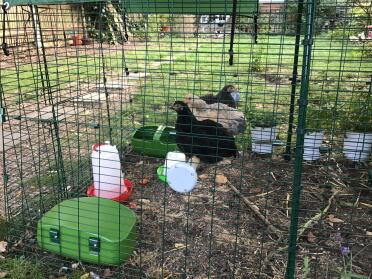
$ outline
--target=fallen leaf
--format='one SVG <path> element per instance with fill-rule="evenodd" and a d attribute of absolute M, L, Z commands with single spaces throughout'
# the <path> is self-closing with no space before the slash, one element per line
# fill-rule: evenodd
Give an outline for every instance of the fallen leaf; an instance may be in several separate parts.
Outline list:
<path fill-rule="evenodd" d="M 143 161 L 141 161 L 137 163 L 136 166 L 141 166 L 143 163 Z"/>
<path fill-rule="evenodd" d="M 71 266 L 72 269 L 75 270 L 79 267 L 79 263 L 73 263 Z"/>
<path fill-rule="evenodd" d="M 332 223 L 343 223 L 344 221 L 338 218 L 336 218 L 333 214 L 329 214 L 331 215 L 328 215 L 327 220 Z"/>
<path fill-rule="evenodd" d="M 138 183 L 143 186 L 146 186 L 149 182 L 149 180 L 147 179 L 143 179 L 138 182 Z"/>
<path fill-rule="evenodd" d="M 316 237 L 310 230 L 307 236 L 307 238 L 308 242 L 313 243 L 316 241 Z"/>
<path fill-rule="evenodd" d="M 227 180 L 226 176 L 222 175 L 216 175 L 215 182 L 218 184 L 224 184 L 228 182 L 228 178 Z"/>
<path fill-rule="evenodd" d="M 107 269 L 104 270 L 103 277 L 111 277 L 112 275 L 112 271 L 111 270 L 107 268 Z"/>
<path fill-rule="evenodd" d="M 208 178 L 208 175 L 206 174 L 201 174 L 203 175 L 199 175 L 199 179 L 203 180 Z"/>
<path fill-rule="evenodd" d="M 128 208 L 135 209 L 137 208 L 137 204 L 134 202 L 129 202 L 128 206 L 130 207 Z"/>
<path fill-rule="evenodd" d="M 6 252 L 7 244 L 7 242 L 5 241 L 0 241 L 0 253 Z"/>
<path fill-rule="evenodd" d="M 80 278 L 81 279 L 89 279 L 90 278 L 90 274 L 88 273 L 83 274 Z"/>
<path fill-rule="evenodd" d="M 8 273 L 6 272 L 0 272 L 0 278 L 5 278 L 6 277 Z"/>
<path fill-rule="evenodd" d="M 367 236 L 372 236 L 372 232 L 368 231 L 366 233 Z"/>

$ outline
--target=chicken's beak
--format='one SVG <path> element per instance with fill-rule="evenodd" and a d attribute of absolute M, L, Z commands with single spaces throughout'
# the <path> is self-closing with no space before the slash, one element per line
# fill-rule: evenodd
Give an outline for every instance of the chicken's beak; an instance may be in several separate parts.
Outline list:
<path fill-rule="evenodd" d="M 240 100 L 240 92 L 238 91 L 233 91 L 235 92 L 231 92 L 231 95 L 235 102 L 239 102 Z"/>
<path fill-rule="evenodd" d="M 176 104 L 171 104 L 173 105 L 169 105 L 169 109 L 173 110 L 177 112 L 179 110 L 179 106 Z"/>

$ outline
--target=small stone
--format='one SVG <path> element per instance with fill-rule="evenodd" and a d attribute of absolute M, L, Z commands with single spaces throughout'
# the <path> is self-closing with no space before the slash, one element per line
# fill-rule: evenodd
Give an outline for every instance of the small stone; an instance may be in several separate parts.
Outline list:
<path fill-rule="evenodd" d="M 91 272 L 89 273 L 90 279 L 100 279 L 100 276 L 94 273 L 95 272 Z"/>

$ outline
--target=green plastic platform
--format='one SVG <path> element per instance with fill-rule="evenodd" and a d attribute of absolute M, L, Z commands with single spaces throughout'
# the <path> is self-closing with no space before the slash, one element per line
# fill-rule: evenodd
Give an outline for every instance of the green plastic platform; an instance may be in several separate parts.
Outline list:
<path fill-rule="evenodd" d="M 165 158 L 167 153 L 178 150 L 177 145 L 175 140 L 176 134 L 174 127 L 161 126 L 146 126 L 139 129 L 134 133 L 132 137 L 132 141 L 133 151 L 136 153 L 154 157 Z"/>
<path fill-rule="evenodd" d="M 127 260 L 132 253 L 134 249 L 136 241 L 136 217 L 133 211 L 121 204 L 107 199 L 92 197 L 84 197 L 64 201 L 54 207 L 44 215 L 38 223 L 37 230 L 37 241 L 41 248 L 51 252 L 78 260 L 99 264 L 112 265 L 118 265 Z"/>

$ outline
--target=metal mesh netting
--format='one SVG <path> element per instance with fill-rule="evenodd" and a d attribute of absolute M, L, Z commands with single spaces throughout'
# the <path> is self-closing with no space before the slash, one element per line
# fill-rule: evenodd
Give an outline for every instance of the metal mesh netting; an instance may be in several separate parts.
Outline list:
<path fill-rule="evenodd" d="M 38 271 L 20 278 L 77 278 L 91 271 L 104 278 L 369 278 L 371 270 L 371 198 L 372 176 L 371 156 L 372 134 L 372 8 L 370 1 L 356 0 L 318 1 L 168 1 L 36 2 L 10 1 L 10 7 L 1 13 L 0 94 L 2 118 L 2 168 L 4 195 L 0 195 L 0 206 L 4 211 L 0 241 L 7 240 L 6 260 L 0 259 L 0 269 L 13 276 L 7 260 L 25 260 L 37 265 Z M 186 161 L 176 166 L 184 172 L 171 177 L 175 170 L 165 165 L 167 153 L 178 150 L 186 154 Z M 213 99 L 217 106 L 200 102 L 200 97 L 221 92 L 231 96 L 234 108 L 222 105 L 223 99 Z M 187 181 L 189 172 L 198 176 L 197 186 L 189 193 L 179 193 L 173 190 Z M 85 197 L 101 194 L 99 184 L 121 195 L 121 204 L 108 198 Z"/>

